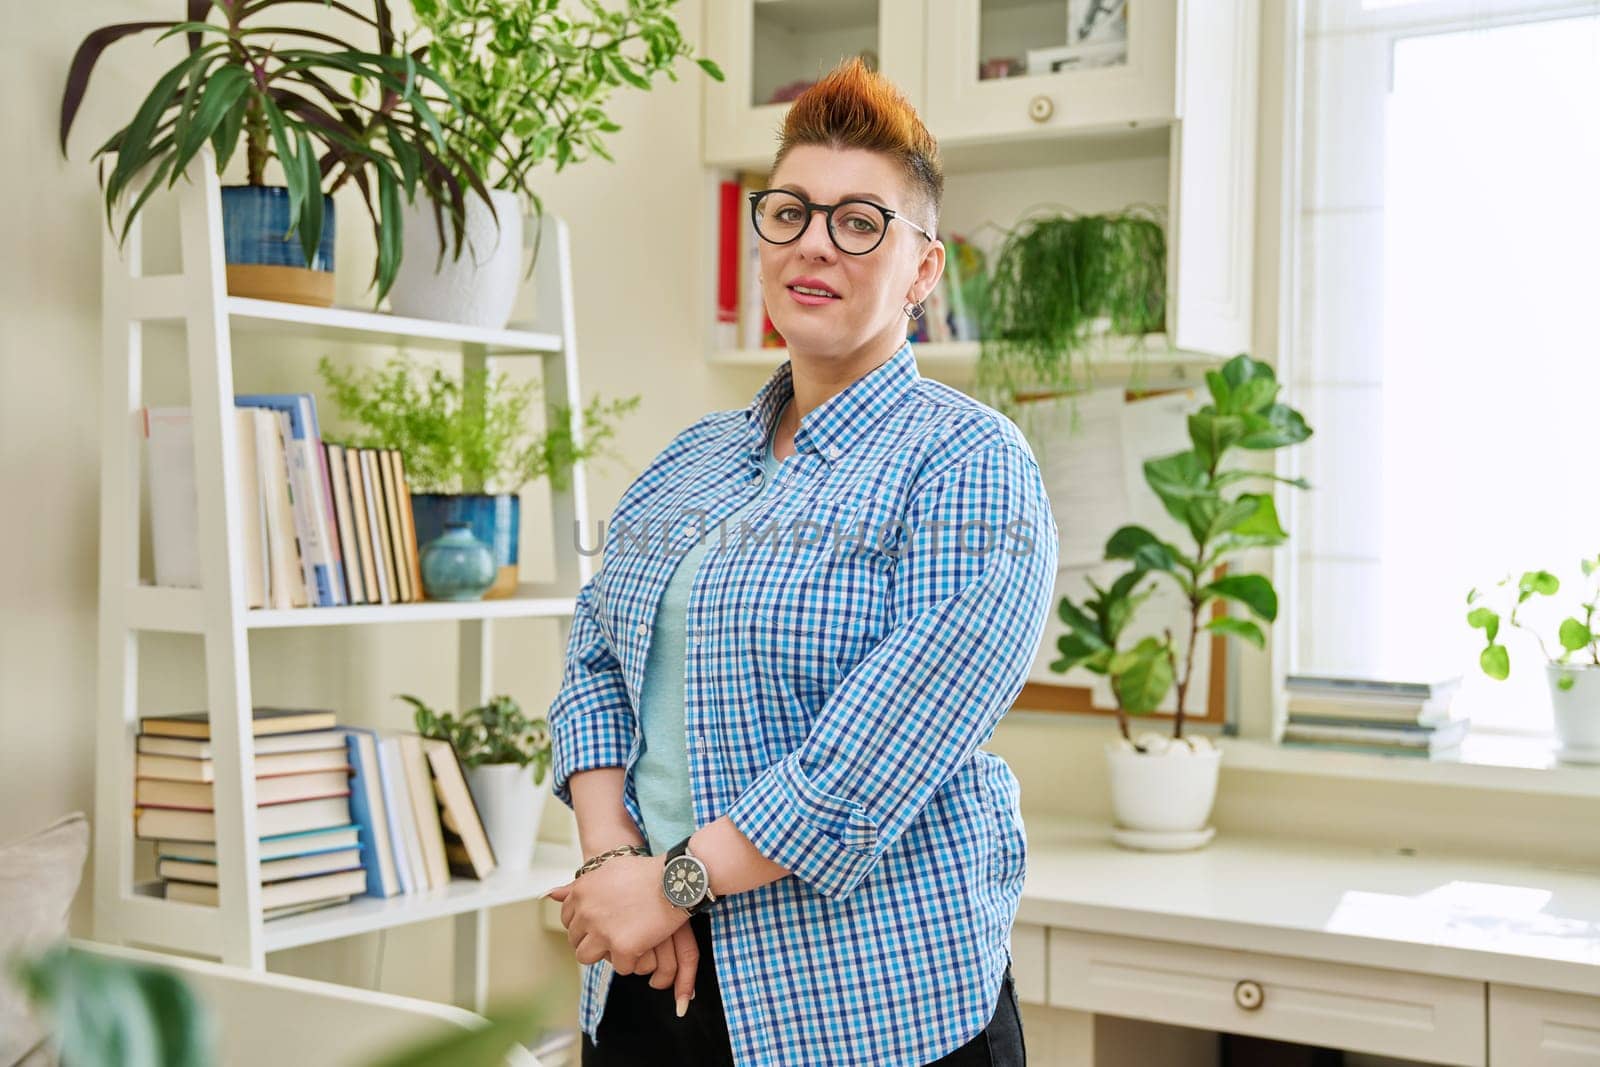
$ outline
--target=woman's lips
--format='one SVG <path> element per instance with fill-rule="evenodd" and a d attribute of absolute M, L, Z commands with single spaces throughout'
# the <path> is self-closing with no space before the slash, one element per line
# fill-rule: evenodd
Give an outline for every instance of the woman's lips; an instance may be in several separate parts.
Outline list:
<path fill-rule="evenodd" d="M 806 306 L 816 306 L 833 302 L 839 299 L 838 297 L 816 295 L 815 293 L 797 291 L 794 287 L 787 289 L 795 301 Z"/>

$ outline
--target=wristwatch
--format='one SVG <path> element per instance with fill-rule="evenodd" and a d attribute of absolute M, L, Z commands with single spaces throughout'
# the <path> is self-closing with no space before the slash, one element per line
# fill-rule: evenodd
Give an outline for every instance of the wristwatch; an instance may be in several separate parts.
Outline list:
<path fill-rule="evenodd" d="M 711 892 L 709 871 L 703 861 L 689 853 L 689 837 L 667 850 L 662 879 L 664 893 L 671 904 L 685 909 L 692 917 L 706 911 L 721 899 Z"/>

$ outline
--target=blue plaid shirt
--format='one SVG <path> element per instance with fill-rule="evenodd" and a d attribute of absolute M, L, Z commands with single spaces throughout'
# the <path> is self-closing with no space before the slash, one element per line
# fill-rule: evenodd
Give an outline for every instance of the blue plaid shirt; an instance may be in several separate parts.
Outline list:
<path fill-rule="evenodd" d="M 637 712 L 656 607 L 679 556 L 700 537 L 711 538 L 687 604 L 686 731 L 695 826 L 728 816 L 760 851 L 794 875 L 726 898 L 710 911 L 717 976 L 736 1062 L 743 1067 L 922 1067 L 965 1043 L 986 1026 L 997 1002 L 1026 867 L 1018 781 L 1002 758 L 980 749 L 1021 689 L 1039 647 L 1057 568 L 1057 529 L 1032 451 L 1011 420 L 954 389 L 919 375 L 909 341 L 891 358 L 806 415 L 763 505 L 736 525 L 721 521 L 762 488 L 759 458 L 792 384 L 790 363 L 781 365 L 746 408 L 712 412 L 678 434 L 621 496 L 605 532 L 603 564 L 579 592 L 560 690 L 550 709 L 555 795 L 571 807 L 570 775 L 593 767 L 626 766 L 624 807 L 642 827 L 633 774 L 641 740 Z M 582 966 L 581 1027 L 594 1039 L 614 970 L 606 960 Z"/>

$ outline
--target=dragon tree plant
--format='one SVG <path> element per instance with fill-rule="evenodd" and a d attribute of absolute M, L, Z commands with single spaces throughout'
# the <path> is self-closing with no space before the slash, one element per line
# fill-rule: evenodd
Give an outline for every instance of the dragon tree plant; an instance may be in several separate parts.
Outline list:
<path fill-rule="evenodd" d="M 1079 605 L 1064 596 L 1057 611 L 1069 630 L 1056 642 L 1060 657 L 1049 665 L 1058 674 L 1080 666 L 1110 679 L 1121 735 L 1132 744 L 1128 716 L 1153 712 L 1176 684 L 1175 739 L 1182 739 L 1186 701 L 1202 634 L 1217 634 L 1264 647 L 1264 633 L 1256 620 L 1224 613 L 1204 619 L 1219 604 L 1237 604 L 1263 623 L 1275 620 L 1279 601 L 1271 580 L 1260 574 L 1225 573 L 1229 559 L 1246 550 L 1278 546 L 1286 540 L 1271 491 L 1244 491 L 1233 488 L 1261 480 L 1308 488 L 1304 480 L 1225 463 L 1231 451 L 1266 452 L 1304 442 L 1312 433 L 1300 413 L 1277 399 L 1281 388 L 1270 366 L 1241 354 L 1205 376 L 1212 401 L 1187 418 L 1191 448 L 1144 463 L 1143 477 L 1166 511 L 1185 530 L 1193 547 L 1181 547 L 1136 524 L 1119 528 L 1106 543 L 1105 560 L 1129 562 L 1129 568 L 1106 588 L 1089 579 L 1094 595 Z M 1188 640 L 1181 658 L 1172 630 L 1124 643 L 1124 632 L 1161 581 L 1175 583 L 1187 605 Z"/>
<path fill-rule="evenodd" d="M 419 185 L 448 210 L 458 251 L 463 237 L 466 195 L 489 195 L 476 169 L 452 143 L 432 101 L 438 99 L 463 113 L 452 87 L 426 62 L 423 48 L 406 52 L 395 33 L 387 0 L 372 0 L 369 13 L 340 0 L 186 0 L 186 20 L 128 22 L 101 27 L 82 40 L 69 67 L 59 118 L 62 154 L 94 68 L 111 43 L 152 31 L 160 41 L 182 34 L 188 52 L 158 79 L 128 122 L 95 150 L 110 228 L 120 197 L 132 194 L 118 237 L 124 241 L 134 216 L 163 182 L 171 188 L 207 142 L 212 146 L 220 175 L 243 140 L 247 183 L 265 185 L 269 162 L 276 161 L 289 195 L 292 225 L 310 267 L 323 229 L 323 190 L 332 193 L 348 182 L 358 189 L 372 220 L 378 253 L 373 278 L 380 302 L 393 282 L 401 253 L 401 198 L 413 199 Z M 272 22 L 294 22 L 291 11 L 309 4 L 337 13 L 372 43 L 364 48 L 323 30 Z M 354 82 L 371 89 L 360 95 L 342 88 Z"/>

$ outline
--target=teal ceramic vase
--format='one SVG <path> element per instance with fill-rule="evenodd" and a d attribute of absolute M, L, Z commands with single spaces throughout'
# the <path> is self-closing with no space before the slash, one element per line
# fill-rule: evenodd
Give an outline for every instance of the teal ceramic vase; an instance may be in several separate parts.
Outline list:
<path fill-rule="evenodd" d="M 469 524 L 451 521 L 442 535 L 428 543 L 420 552 L 420 566 L 424 590 L 429 599 L 443 601 L 472 601 L 481 599 L 495 582 L 498 570 L 492 549 L 474 537 Z"/>

